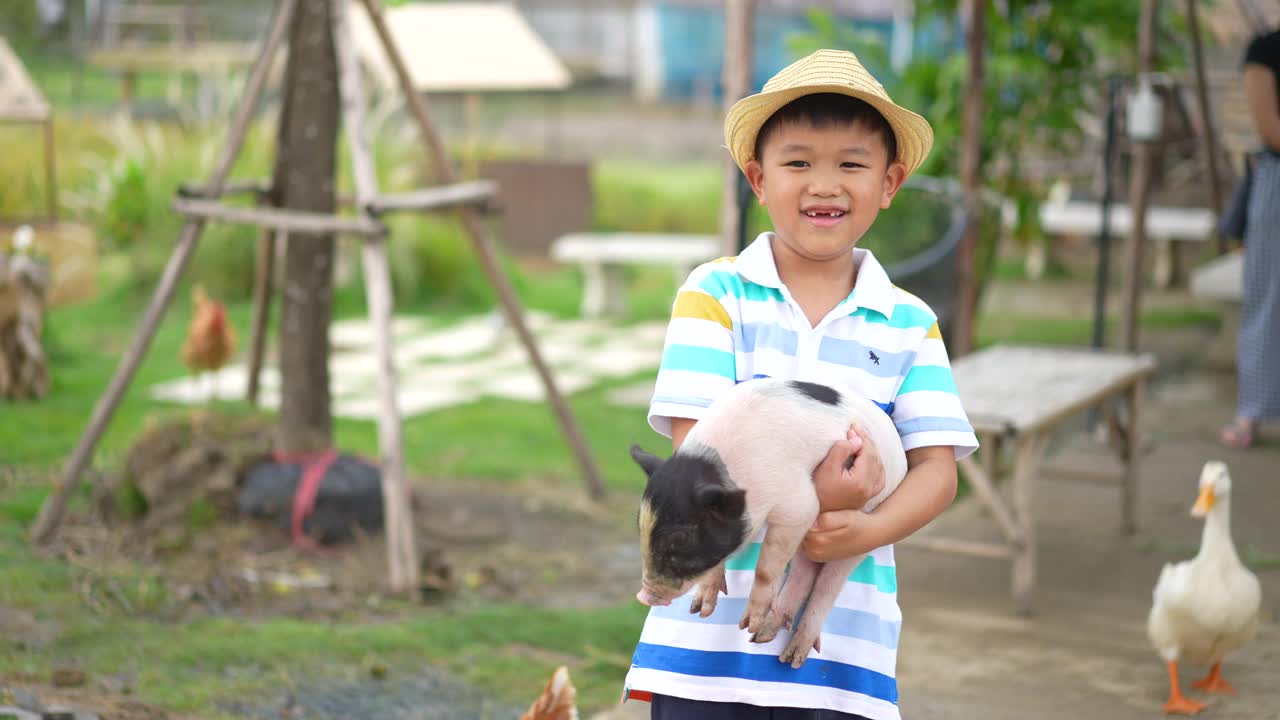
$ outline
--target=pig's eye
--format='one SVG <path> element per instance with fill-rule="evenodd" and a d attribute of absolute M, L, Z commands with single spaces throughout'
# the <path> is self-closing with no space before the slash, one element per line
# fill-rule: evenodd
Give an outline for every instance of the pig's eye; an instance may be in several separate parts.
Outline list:
<path fill-rule="evenodd" d="M 672 532 L 669 541 L 672 549 L 679 550 L 687 549 L 693 544 L 694 540 L 693 533 L 687 530 L 678 530 Z"/>

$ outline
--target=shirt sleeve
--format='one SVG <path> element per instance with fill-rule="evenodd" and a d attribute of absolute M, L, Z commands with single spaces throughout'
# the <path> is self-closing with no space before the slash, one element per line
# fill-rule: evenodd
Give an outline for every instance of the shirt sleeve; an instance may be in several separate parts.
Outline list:
<path fill-rule="evenodd" d="M 1260 64 L 1272 69 L 1276 66 L 1276 38 L 1280 37 L 1273 34 L 1256 36 L 1247 47 L 1244 59 L 1244 64 Z"/>
<path fill-rule="evenodd" d="M 925 335 L 911 367 L 905 375 L 896 395 L 891 416 L 902 439 L 904 450 L 933 446 L 954 446 L 956 460 L 965 457 L 977 450 L 978 440 L 961 403 L 939 327 L 936 321 Z"/>
<path fill-rule="evenodd" d="M 648 417 L 649 425 L 658 433 L 670 438 L 672 418 L 700 419 L 717 396 L 737 382 L 734 318 L 725 303 L 735 299 L 723 290 L 723 283 L 717 282 L 718 263 L 709 263 L 694 270 L 676 294 Z"/>

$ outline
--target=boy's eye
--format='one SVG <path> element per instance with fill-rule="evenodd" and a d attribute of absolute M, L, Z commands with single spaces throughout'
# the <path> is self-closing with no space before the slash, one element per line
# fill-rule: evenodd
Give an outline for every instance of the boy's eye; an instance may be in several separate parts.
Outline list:
<path fill-rule="evenodd" d="M 807 161 L 799 160 L 793 160 L 785 163 L 784 162 L 784 166 L 789 167 L 807 167 L 808 165 Z"/>
<path fill-rule="evenodd" d="M 841 167 L 847 169 L 859 168 L 863 168 L 868 167 L 864 165 L 856 162 L 847 161 L 847 162 L 842 163 Z"/>

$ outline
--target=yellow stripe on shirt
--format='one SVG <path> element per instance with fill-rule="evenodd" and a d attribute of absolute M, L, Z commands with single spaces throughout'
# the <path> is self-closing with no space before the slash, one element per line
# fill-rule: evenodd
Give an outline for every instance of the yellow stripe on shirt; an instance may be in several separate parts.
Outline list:
<path fill-rule="evenodd" d="M 674 305 L 672 318 L 687 318 L 707 320 L 718 323 L 727 329 L 732 330 L 733 326 L 731 318 L 719 301 L 704 292 L 692 291 L 680 291 L 677 296 Z"/>

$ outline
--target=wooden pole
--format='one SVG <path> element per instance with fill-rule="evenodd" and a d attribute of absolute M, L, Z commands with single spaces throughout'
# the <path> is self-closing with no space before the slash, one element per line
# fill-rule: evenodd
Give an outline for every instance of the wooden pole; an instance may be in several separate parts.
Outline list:
<path fill-rule="evenodd" d="M 44 123 L 44 146 L 46 170 L 47 196 L 47 210 L 49 222 L 56 223 L 58 216 L 58 190 L 56 177 L 55 132 L 54 117 L 51 110 Z"/>
<path fill-rule="evenodd" d="M 565 400 L 559 392 L 535 342 L 524 321 L 522 307 L 510 283 L 497 261 L 476 211 L 464 205 L 459 212 L 480 262 L 500 300 L 508 323 L 516 332 L 542 382 L 562 430 L 574 451 L 584 474 L 590 496 L 595 499 L 603 498 L 605 492 L 598 470 Z M 388 29 L 379 0 L 362 0 L 375 30 L 396 74 L 400 87 L 408 102 L 420 132 L 431 151 L 437 181 L 443 184 L 454 183 L 455 173 L 441 138 L 430 119 L 425 100 L 415 89 L 402 57 Z"/>
<path fill-rule="evenodd" d="M 1132 215 L 1131 230 L 1126 248 L 1125 297 L 1122 320 L 1123 348 L 1131 353 L 1137 350 L 1139 339 L 1139 324 L 1146 239 L 1146 213 L 1149 201 L 1155 145 L 1149 142 L 1133 142 L 1134 156 L 1129 196 L 1129 202 Z M 1143 0 L 1138 40 L 1139 76 L 1152 71 L 1154 63 L 1154 41 L 1158 0 Z"/>
<path fill-rule="evenodd" d="M 261 369 L 265 352 L 265 341 L 274 293 L 274 265 L 277 242 L 276 230 L 263 229 L 258 240 L 255 269 L 254 298 L 250 351 L 248 361 L 248 370 L 246 399 L 251 406 L 258 407 Z"/>
<path fill-rule="evenodd" d="M 37 544 L 47 541 L 61 522 L 69 497 L 141 362 L 170 303 L 178 281 L 197 245 L 204 222 L 201 218 L 188 218 L 176 247 L 165 268 L 158 286 L 130 345 L 121 360 L 108 388 L 96 405 L 88 427 L 73 451 L 53 491 L 44 503 L 31 531 L 31 540 Z M 208 187 L 211 194 L 218 195 L 242 146 L 255 107 L 265 85 L 269 69 L 291 19 L 297 0 L 282 0 L 267 39 L 252 71 L 244 98 L 238 108 Z"/>
<path fill-rule="evenodd" d="M 410 490 L 406 477 L 401 436 L 401 419 L 396 392 L 397 386 L 392 326 L 393 298 L 385 240 L 379 236 L 362 242 L 362 258 L 370 319 L 375 331 L 374 340 L 378 371 L 378 389 L 380 404 L 378 431 L 383 481 L 384 522 L 388 557 L 391 592 L 411 591 L 418 586 L 418 561 L 411 514 L 408 504 Z M 361 79 L 348 17 L 350 3 L 338 2 L 333 9 L 333 36 L 337 55 L 343 123 L 350 149 L 357 207 L 366 216 L 378 193 L 376 172 L 368 143 Z"/>
<path fill-rule="evenodd" d="M 1212 205 L 1216 213 L 1220 213 L 1223 207 L 1223 192 L 1218 167 L 1218 153 L 1216 133 L 1207 83 L 1202 43 L 1200 32 L 1197 0 L 1187 0 L 1187 21 L 1192 44 L 1198 102 L 1202 123 L 1203 139 L 1208 171 Z M 1216 247 L 1219 254 L 1227 252 L 1227 238 L 1215 230 Z"/>
<path fill-rule="evenodd" d="M 752 45 L 754 0 L 725 0 L 725 52 L 722 78 L 724 108 L 726 112 L 736 101 L 750 93 L 752 70 Z M 738 193 L 740 170 L 732 158 L 726 153 L 724 160 L 724 174 L 720 210 L 721 255 L 727 256 L 736 255 L 738 251 L 738 239 L 741 231 Z"/>
<path fill-rule="evenodd" d="M 971 352 L 975 342 L 977 293 L 976 260 L 982 215 L 981 182 L 980 177 L 984 105 L 985 0 L 969 0 L 966 33 L 968 68 L 968 84 L 964 105 L 964 140 L 961 163 L 961 180 L 968 212 L 968 222 L 956 256 L 957 283 L 954 322 L 951 333 L 951 352 L 956 358 Z"/>

